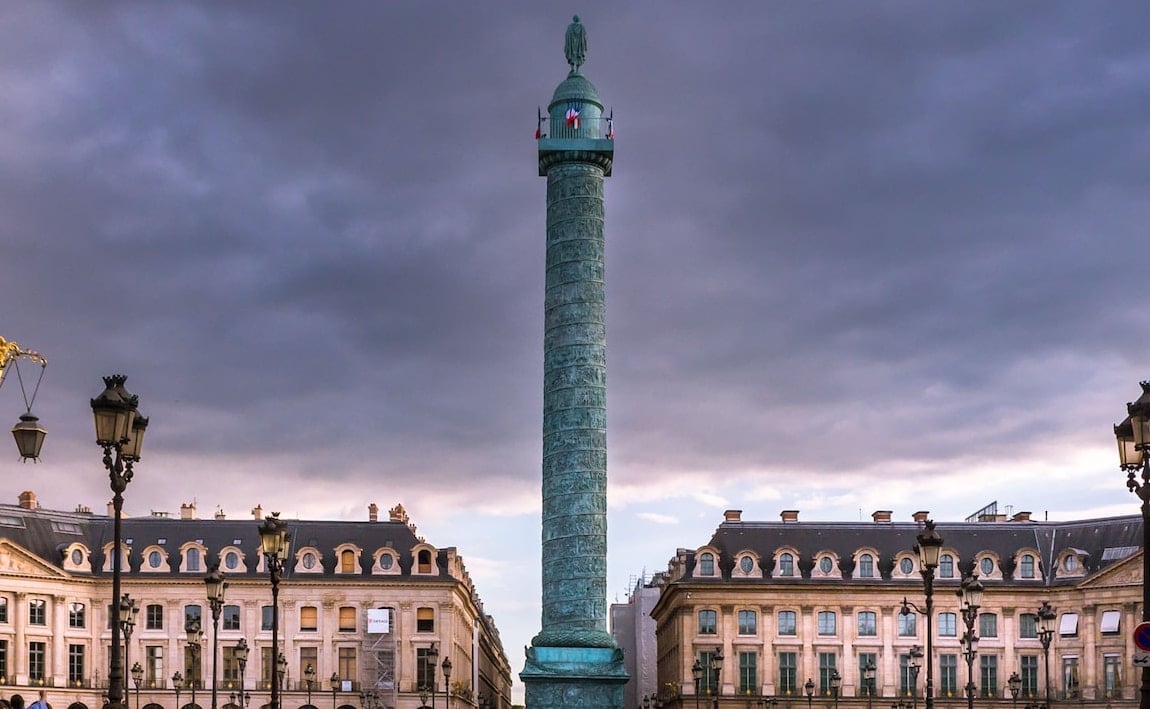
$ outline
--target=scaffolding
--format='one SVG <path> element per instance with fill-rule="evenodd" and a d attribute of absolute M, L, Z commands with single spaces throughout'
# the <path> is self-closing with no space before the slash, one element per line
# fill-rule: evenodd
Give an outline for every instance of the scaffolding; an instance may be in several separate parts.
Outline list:
<path fill-rule="evenodd" d="M 365 695 L 374 692 L 374 696 L 378 698 L 377 709 L 396 709 L 398 701 L 397 660 L 397 637 L 395 625 L 396 615 L 393 608 L 375 608 L 366 610 L 366 625 L 367 631 L 363 636 L 361 680 L 362 691 Z"/>

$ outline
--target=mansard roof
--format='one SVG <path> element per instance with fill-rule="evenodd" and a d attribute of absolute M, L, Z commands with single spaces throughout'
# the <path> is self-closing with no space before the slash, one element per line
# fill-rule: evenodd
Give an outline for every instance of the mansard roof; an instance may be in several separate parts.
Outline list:
<path fill-rule="evenodd" d="M 923 525 L 917 522 L 897 523 L 762 521 L 742 521 L 738 512 L 732 512 L 703 547 L 718 550 L 717 573 L 711 582 L 730 582 L 739 551 L 751 550 L 762 558 L 763 582 L 789 583 L 796 579 L 771 579 L 773 559 L 780 549 L 794 549 L 800 557 L 795 561 L 802 579 L 810 580 L 816 557 L 822 553 L 837 554 L 843 577 L 832 579 L 836 583 L 871 583 L 894 580 L 921 583 L 917 570 L 911 579 L 891 578 L 899 554 L 911 554 Z M 1128 516 L 1058 522 L 1016 521 L 938 522 L 935 527 L 943 539 L 945 550 L 953 551 L 958 568 L 954 578 L 939 581 L 959 581 L 960 572 L 969 572 L 980 554 L 990 553 L 999 559 L 1003 580 L 982 580 L 987 584 L 1013 582 L 1017 554 L 1024 549 L 1036 552 L 1042 571 L 1036 579 L 1027 579 L 1028 583 L 1052 585 L 1080 583 L 1081 578 L 1059 578 L 1052 570 L 1056 561 L 1064 551 L 1085 552 L 1085 575 L 1094 574 L 1142 549 L 1142 521 L 1139 515 Z M 877 551 L 877 578 L 852 578 L 855 553 L 863 547 Z M 695 551 L 681 550 L 684 566 L 681 579 L 705 584 L 709 579 L 694 577 Z"/>

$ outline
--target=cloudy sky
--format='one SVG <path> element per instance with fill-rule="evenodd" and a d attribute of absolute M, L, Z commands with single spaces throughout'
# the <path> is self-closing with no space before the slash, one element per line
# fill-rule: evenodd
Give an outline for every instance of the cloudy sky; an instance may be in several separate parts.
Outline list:
<path fill-rule="evenodd" d="M 568 70 L 562 54 L 564 27 L 578 11 L 590 37 L 586 73 L 616 117 L 616 169 L 607 184 L 610 528 L 609 601 L 624 600 L 631 578 L 663 569 L 677 547 L 701 546 L 729 507 L 768 521 L 793 508 L 806 520 L 856 520 L 888 508 L 902 521 L 921 508 L 954 521 L 989 503 L 1051 519 L 1137 513 L 1117 465 L 1111 429 L 1150 372 L 1150 316 L 1145 305 L 1145 226 L 1150 220 L 1150 7 L 1144 3 L 579 3 L 98 3 L 6 2 L 0 13 L 0 335 L 45 354 L 50 362 L 34 409 L 50 432 L 40 465 L 0 462 L 0 497 L 9 502 L 29 487 L 47 508 L 103 507 L 110 495 L 93 438 L 88 400 L 102 391 L 100 376 L 121 371 L 152 421 L 144 459 L 126 497 L 130 515 L 196 502 L 201 515 L 245 516 L 255 504 L 312 519 L 365 519 L 367 503 L 404 504 L 431 544 L 460 547 L 517 673 L 538 618 L 545 181 L 536 175 L 534 118 Z M 15 376 L 0 391 L 0 412 L 14 423 L 23 409 Z"/>

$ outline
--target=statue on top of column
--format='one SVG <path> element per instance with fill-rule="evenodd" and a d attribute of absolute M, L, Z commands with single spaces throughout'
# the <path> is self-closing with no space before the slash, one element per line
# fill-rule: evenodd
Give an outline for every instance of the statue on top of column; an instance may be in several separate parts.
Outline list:
<path fill-rule="evenodd" d="M 581 65 L 585 63 L 587 45 L 585 28 L 581 23 L 579 17 L 575 15 L 572 22 L 568 27 L 566 31 L 564 50 L 566 59 L 571 68 L 571 74 L 577 74 Z"/>

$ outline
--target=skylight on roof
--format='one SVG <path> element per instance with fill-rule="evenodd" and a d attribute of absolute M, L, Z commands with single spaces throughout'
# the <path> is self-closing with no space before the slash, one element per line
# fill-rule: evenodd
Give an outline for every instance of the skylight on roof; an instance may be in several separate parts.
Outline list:
<path fill-rule="evenodd" d="M 1122 547 L 1108 547 L 1104 549 L 1101 558 L 1102 561 L 1111 561 L 1126 558 L 1132 555 L 1141 548 L 1137 546 L 1124 546 Z"/>

